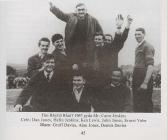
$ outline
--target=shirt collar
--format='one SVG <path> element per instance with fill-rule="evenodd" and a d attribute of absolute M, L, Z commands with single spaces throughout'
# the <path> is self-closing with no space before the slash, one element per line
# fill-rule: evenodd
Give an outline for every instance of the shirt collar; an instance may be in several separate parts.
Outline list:
<path fill-rule="evenodd" d="M 136 45 L 139 46 L 145 41 L 144 39 L 139 43 Z"/>
<path fill-rule="evenodd" d="M 118 87 L 122 84 L 121 83 L 117 86 L 112 83 L 109 85 L 112 87 Z"/>
<path fill-rule="evenodd" d="M 73 87 L 73 91 L 77 91 L 78 93 L 82 93 L 84 86 L 83 84 L 83 86 L 79 92 L 78 92 L 77 88 Z"/>
<path fill-rule="evenodd" d="M 110 83 L 111 87 L 117 87 L 115 85 L 111 83 L 111 85 Z"/>
<path fill-rule="evenodd" d="M 79 102 L 84 88 L 84 85 L 78 93 L 78 90 L 77 89 L 73 87 L 73 92 L 77 101 L 78 102 Z"/>
<path fill-rule="evenodd" d="M 49 73 L 45 71 L 44 70 L 44 74 L 47 79 L 47 75 L 50 74 L 49 77 L 49 79 L 51 79 L 53 75 L 53 71 Z"/>
<path fill-rule="evenodd" d="M 38 55 L 41 59 L 45 56 L 40 52 L 39 51 Z"/>
<path fill-rule="evenodd" d="M 60 53 L 66 56 L 66 53 L 64 49 L 63 51 L 59 51 Z"/>

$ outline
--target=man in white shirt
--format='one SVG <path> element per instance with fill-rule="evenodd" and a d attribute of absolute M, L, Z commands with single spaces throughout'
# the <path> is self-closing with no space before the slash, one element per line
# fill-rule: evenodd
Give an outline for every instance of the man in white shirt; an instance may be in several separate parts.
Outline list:
<path fill-rule="evenodd" d="M 94 102 L 95 98 L 93 97 L 93 93 L 90 88 L 88 88 L 87 84 L 86 86 L 86 81 L 84 77 L 82 72 L 80 70 L 76 70 L 75 72 L 74 70 L 73 77 L 73 84 L 72 93 L 71 108 L 72 106 L 71 111 L 74 112 L 93 112 L 94 110 Z"/>

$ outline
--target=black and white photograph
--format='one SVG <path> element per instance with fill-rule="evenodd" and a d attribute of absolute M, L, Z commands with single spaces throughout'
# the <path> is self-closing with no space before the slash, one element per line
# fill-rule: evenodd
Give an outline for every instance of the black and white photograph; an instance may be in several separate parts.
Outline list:
<path fill-rule="evenodd" d="M 101 0 L 81 1 L 71 0 L 31 1 L 13 1 L 1 2 L 4 13 L 2 14 L 4 21 L 2 22 L 7 28 L 2 30 L 7 35 L 5 39 L 6 57 L 6 112 L 99 112 L 140 113 L 161 113 L 161 54 L 160 3 L 158 0 L 150 1 L 139 0 L 141 1 Z"/>
<path fill-rule="evenodd" d="M 167 61 L 166 50 L 167 43 L 166 38 L 167 25 L 165 17 L 165 0 L 59 0 L 0 0 L 0 75 L 0 128 L 1 132 L 0 139 L 5 140 L 43 140 L 47 139 L 62 140 L 83 140 L 87 139 L 98 140 L 103 139 L 132 140 L 166 140 L 167 104 L 166 100 L 167 68 L 165 62 Z"/>

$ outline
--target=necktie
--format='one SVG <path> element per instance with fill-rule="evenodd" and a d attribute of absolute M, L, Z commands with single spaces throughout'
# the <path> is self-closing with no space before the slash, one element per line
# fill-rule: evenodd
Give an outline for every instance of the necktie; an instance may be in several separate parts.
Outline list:
<path fill-rule="evenodd" d="M 47 77 L 46 77 L 49 82 L 50 79 L 50 73 L 47 73 Z"/>
<path fill-rule="evenodd" d="M 80 99 L 80 97 L 79 93 L 77 89 L 74 90 L 75 97 L 78 103 L 79 103 Z"/>

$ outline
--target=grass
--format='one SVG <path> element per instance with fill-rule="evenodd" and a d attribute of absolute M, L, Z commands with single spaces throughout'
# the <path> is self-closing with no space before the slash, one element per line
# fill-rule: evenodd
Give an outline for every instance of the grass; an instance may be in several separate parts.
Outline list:
<path fill-rule="evenodd" d="M 14 106 L 17 99 L 22 90 L 23 89 L 9 89 L 7 90 L 6 103 L 7 103 L 6 107 L 6 111 L 11 112 L 9 111 L 13 111 L 13 106 Z M 154 112 L 159 113 L 157 112 L 161 112 L 161 90 L 156 88 L 157 89 L 154 89 L 152 100 L 153 100 L 154 108 Z"/>

